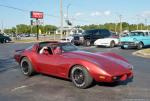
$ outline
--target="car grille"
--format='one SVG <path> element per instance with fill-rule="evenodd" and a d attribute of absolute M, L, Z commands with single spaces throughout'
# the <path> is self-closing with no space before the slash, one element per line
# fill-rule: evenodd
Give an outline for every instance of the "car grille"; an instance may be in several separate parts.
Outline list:
<path fill-rule="evenodd" d="M 81 38 L 78 36 L 74 36 L 74 40 L 79 40 Z"/>
<path fill-rule="evenodd" d="M 133 42 L 121 42 L 122 45 L 135 45 L 135 43 Z"/>

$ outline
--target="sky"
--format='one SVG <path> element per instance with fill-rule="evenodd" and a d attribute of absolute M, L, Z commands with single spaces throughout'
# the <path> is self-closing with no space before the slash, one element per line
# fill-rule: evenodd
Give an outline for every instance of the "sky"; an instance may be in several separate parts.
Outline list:
<path fill-rule="evenodd" d="M 119 22 L 119 15 L 122 15 L 121 20 L 130 23 L 145 23 L 145 19 L 147 19 L 147 23 L 150 24 L 150 0 L 62 0 L 63 2 L 63 9 L 64 19 L 66 18 L 67 12 L 67 6 L 68 8 L 68 15 L 74 26 L 79 25 L 100 24 L 108 23 L 113 22 Z M 17 25 L 18 24 L 30 24 L 30 19 L 31 21 L 30 15 L 30 11 L 40 11 L 44 12 L 44 18 L 42 21 L 45 25 L 48 24 L 57 25 L 55 26 L 60 26 L 60 0 L 0 0 L 0 26 L 4 25 L 2 26 L 5 28 L 9 28 Z M 26 11 L 22 11 L 10 8 L 4 6 L 14 7 L 17 8 L 25 10 Z M 64 25 L 66 25 L 65 21 L 64 20 Z"/>

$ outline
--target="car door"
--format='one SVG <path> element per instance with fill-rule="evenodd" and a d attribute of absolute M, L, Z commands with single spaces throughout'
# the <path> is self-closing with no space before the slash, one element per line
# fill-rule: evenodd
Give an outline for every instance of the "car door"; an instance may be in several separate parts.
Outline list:
<path fill-rule="evenodd" d="M 40 72 L 47 74 L 48 74 L 61 77 L 66 77 L 66 73 L 65 68 L 69 65 L 65 65 L 68 63 L 68 59 L 66 62 L 66 59 L 63 54 L 57 54 L 51 53 L 53 54 L 37 54 L 36 60 L 38 65 L 38 67 L 40 70 Z"/>
<path fill-rule="evenodd" d="M 99 30 L 93 30 L 92 34 L 91 39 L 92 42 L 96 41 L 96 40 L 101 38 Z"/>
<path fill-rule="evenodd" d="M 144 39 L 144 45 L 150 45 L 150 33 L 149 32 L 145 32 Z"/>
<path fill-rule="evenodd" d="M 36 61 L 37 61 L 38 67 L 40 71 L 40 72 L 48 74 L 55 75 L 56 73 L 56 68 L 55 70 L 56 64 L 57 58 L 56 60 L 55 55 L 51 54 L 46 55 L 48 54 L 37 54 Z"/>

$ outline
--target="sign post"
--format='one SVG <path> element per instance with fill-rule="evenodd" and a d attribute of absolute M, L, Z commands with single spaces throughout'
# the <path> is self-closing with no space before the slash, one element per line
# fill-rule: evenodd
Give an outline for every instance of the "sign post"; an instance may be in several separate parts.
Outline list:
<path fill-rule="evenodd" d="M 37 40 L 39 40 L 39 19 L 43 19 L 43 12 L 36 11 L 32 11 L 30 12 L 31 16 L 30 14 L 31 18 L 32 18 L 36 19 L 36 23 L 37 31 Z"/>

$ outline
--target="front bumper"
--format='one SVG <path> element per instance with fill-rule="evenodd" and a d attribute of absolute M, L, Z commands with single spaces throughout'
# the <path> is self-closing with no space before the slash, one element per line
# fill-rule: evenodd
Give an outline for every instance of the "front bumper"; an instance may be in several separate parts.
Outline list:
<path fill-rule="evenodd" d="M 125 81 L 133 78 L 133 73 L 131 72 L 129 73 L 125 73 L 120 75 L 110 76 L 103 76 L 101 75 L 97 76 L 96 81 L 98 82 L 102 82 L 111 83 L 119 81 Z"/>
<path fill-rule="evenodd" d="M 135 42 L 121 42 L 121 44 L 119 44 L 125 48 L 133 48 L 137 47 L 137 43 Z"/>
<path fill-rule="evenodd" d="M 85 43 L 84 42 L 83 40 L 73 40 L 73 42 L 76 46 L 77 43 L 77 45 L 81 45 Z"/>

